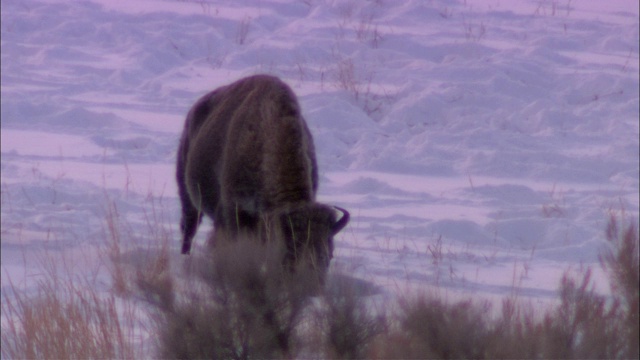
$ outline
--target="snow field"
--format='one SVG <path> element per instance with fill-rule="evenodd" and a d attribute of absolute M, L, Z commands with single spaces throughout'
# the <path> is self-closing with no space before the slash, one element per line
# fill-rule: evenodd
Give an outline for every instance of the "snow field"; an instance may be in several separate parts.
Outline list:
<path fill-rule="evenodd" d="M 133 2 L 85 1 L 2 1 L 1 138 L 2 166 L 2 291 L 9 291 L 7 279 L 28 292 L 41 270 L 36 253 L 46 250 L 92 260 L 99 283 L 106 287 L 110 276 L 92 250 L 105 247 L 107 210 L 112 201 L 130 232 L 127 252 L 155 251 L 148 220 L 153 213 L 169 235 L 174 264 L 185 262 L 179 254 L 179 206 L 174 178 L 175 153 L 185 114 L 193 102 L 206 91 L 253 73 L 271 73 L 284 79 L 297 93 L 316 144 L 321 175 L 319 200 L 350 209 L 353 223 L 337 238 L 333 270 L 349 274 L 352 283 L 367 282 L 380 298 L 429 289 L 452 298 L 471 296 L 498 301 L 513 294 L 542 305 L 555 300 L 562 273 L 593 267 L 595 288 L 606 293 L 610 289 L 597 263 L 609 214 L 618 214 L 637 222 L 639 207 L 639 57 L 638 8 L 632 1 L 495 1 L 198 1 L 142 0 Z M 207 227 L 202 227 L 195 242 L 202 245 Z"/>

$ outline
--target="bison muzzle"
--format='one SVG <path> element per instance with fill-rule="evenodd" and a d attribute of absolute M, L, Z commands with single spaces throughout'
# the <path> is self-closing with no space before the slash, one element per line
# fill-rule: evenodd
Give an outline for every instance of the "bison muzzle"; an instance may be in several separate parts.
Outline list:
<path fill-rule="evenodd" d="M 292 267 L 304 257 L 324 273 L 327 269 L 333 253 L 333 236 L 346 226 L 350 216 L 346 210 L 316 202 L 318 183 L 318 172 L 313 141 L 295 95 L 289 87 L 276 77 L 256 74 L 210 92 L 198 100 L 188 113 L 179 147 L 177 161 L 177 180 L 182 208 L 181 230 L 183 235 L 182 254 L 188 254 L 195 234 L 204 214 L 213 219 L 215 241 L 251 235 L 266 241 L 275 237 L 284 243 L 285 253 L 283 261 Z M 343 213 L 338 220 L 338 212 Z"/>

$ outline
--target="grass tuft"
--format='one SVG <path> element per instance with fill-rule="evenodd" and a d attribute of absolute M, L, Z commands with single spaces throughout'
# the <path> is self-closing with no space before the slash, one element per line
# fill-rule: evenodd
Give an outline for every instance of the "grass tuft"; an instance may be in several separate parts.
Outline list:
<path fill-rule="evenodd" d="M 2 344 L 1 349 L 3 358 L 22 359 L 62 359 L 75 358 L 79 359 L 100 358 L 136 358 L 139 354 L 133 344 L 133 325 L 135 314 L 132 309 L 119 307 L 113 294 L 100 294 L 92 284 L 83 284 L 73 280 L 73 276 L 67 273 L 59 274 L 48 268 L 44 278 L 38 281 L 32 293 L 24 293 L 11 281 L 8 287 L 10 291 L 2 293 L 2 311 L 4 319 L 2 329 Z"/>
<path fill-rule="evenodd" d="M 237 241 L 217 244 L 212 256 L 200 259 L 196 267 L 196 277 L 181 283 L 183 296 L 174 295 L 169 297 L 162 296 L 164 288 L 154 283 L 142 289 L 151 298 L 160 298 L 160 303 L 154 303 L 156 310 L 156 328 L 160 337 L 159 356 L 163 358 L 272 358 L 291 357 L 295 352 L 295 331 L 310 295 L 317 290 L 313 275 L 306 272 L 303 267 L 294 273 L 287 272 L 282 265 L 283 248 L 271 243 L 263 244 L 251 239 L 238 239 Z"/>
<path fill-rule="evenodd" d="M 328 291 L 323 294 L 323 307 L 316 311 L 315 316 L 316 322 L 322 331 L 325 347 L 325 352 L 329 358 L 342 359 L 358 359 L 365 358 L 376 336 L 384 332 L 386 327 L 386 320 L 384 314 L 376 314 L 375 309 L 370 308 L 363 298 L 358 296 L 355 290 L 351 288 L 344 282 L 338 282 L 333 291 Z"/>

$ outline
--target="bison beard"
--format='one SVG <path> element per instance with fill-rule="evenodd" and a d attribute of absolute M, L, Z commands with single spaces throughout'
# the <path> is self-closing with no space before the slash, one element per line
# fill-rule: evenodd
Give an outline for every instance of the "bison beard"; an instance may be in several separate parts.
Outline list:
<path fill-rule="evenodd" d="M 217 89 L 200 98 L 188 113 L 178 152 L 176 174 L 182 208 L 181 230 L 183 235 L 182 254 L 190 253 L 191 243 L 204 214 L 213 219 L 215 230 L 214 237 L 217 241 L 236 238 L 240 235 L 250 235 L 264 240 L 275 238 L 285 243 L 284 265 L 292 269 L 302 260 L 315 266 L 322 276 L 328 268 L 333 251 L 333 236 L 346 226 L 350 216 L 346 210 L 322 204 L 316 202 L 318 174 L 313 141 L 294 94 L 288 86 L 276 77 L 264 75 L 255 75 Z M 336 210 L 343 214 L 338 220 Z"/>

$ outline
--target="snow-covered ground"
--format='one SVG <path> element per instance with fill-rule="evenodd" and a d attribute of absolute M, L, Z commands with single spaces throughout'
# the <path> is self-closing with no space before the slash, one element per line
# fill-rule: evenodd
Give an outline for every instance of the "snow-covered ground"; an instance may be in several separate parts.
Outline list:
<path fill-rule="evenodd" d="M 86 264 L 80 270 L 102 274 L 103 265 L 94 254 L 107 242 L 107 210 L 111 201 L 133 232 L 132 245 L 148 250 L 155 239 L 146 222 L 152 215 L 172 231 L 174 258 L 179 263 L 179 209 L 174 174 L 176 148 L 185 115 L 192 103 L 205 92 L 256 72 L 281 76 L 296 91 L 315 139 L 321 173 L 320 200 L 350 209 L 353 222 L 337 239 L 333 268 L 377 287 L 381 293 L 392 295 L 410 288 L 436 288 L 444 294 L 497 298 L 517 293 L 537 304 L 553 300 L 563 271 L 597 265 L 609 214 L 623 214 L 637 222 L 639 207 L 639 14 L 636 0 L 597 1 L 537 0 L 490 1 L 470 0 L 334 0 L 208 1 L 148 0 L 124 1 L 2 0 L 1 79 L 2 292 L 7 291 L 9 277 L 19 289 L 32 289 L 40 269 L 36 254 L 42 250 L 79 258 Z M 601 272 L 593 276 L 600 291 L 609 289 Z M 202 245 L 206 231 L 201 229 L 196 241 Z"/>

